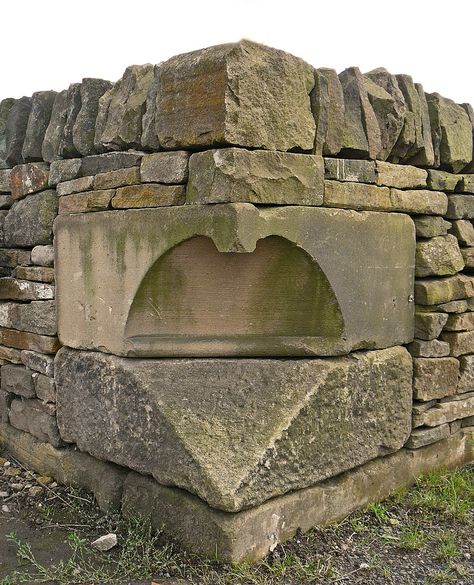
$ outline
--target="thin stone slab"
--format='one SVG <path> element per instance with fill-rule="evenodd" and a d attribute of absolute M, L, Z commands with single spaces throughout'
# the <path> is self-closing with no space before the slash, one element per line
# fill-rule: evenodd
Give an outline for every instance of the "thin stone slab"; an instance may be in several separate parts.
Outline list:
<path fill-rule="evenodd" d="M 25 162 L 36 161 L 43 161 L 42 150 L 43 141 L 51 118 L 52 109 L 57 92 L 53 91 L 40 91 L 33 93 L 32 97 L 31 110 L 29 117 L 22 149 L 22 157 Z"/>
<path fill-rule="evenodd" d="M 410 449 L 418 449 L 427 445 L 432 444 L 447 438 L 451 435 L 450 425 L 446 423 L 436 427 L 417 428 L 413 430 L 411 435 L 405 446 Z"/>
<path fill-rule="evenodd" d="M 333 155 L 338 154 L 342 147 L 345 108 L 343 90 L 336 71 L 332 69 L 324 68 L 319 68 L 315 76 L 320 82 L 321 87 L 327 86 L 327 100 L 324 107 L 328 113 L 324 116 L 327 120 L 322 147 L 322 154 L 327 155 Z M 318 121 L 317 123 L 317 132 L 318 130 Z M 319 155 L 319 152 L 314 153 Z"/>
<path fill-rule="evenodd" d="M 125 169 L 120 169 L 95 175 L 93 185 L 94 190 L 112 189 L 135 184 L 140 183 L 140 170 L 137 166 Z"/>
<path fill-rule="evenodd" d="M 145 111 L 142 118 L 142 124 L 141 145 L 144 150 L 151 151 L 161 150 L 157 133 L 156 120 L 156 101 L 157 101 L 159 70 L 161 64 L 156 64 L 153 69 L 153 80 L 149 88 L 145 104 Z"/>
<path fill-rule="evenodd" d="M 115 194 L 115 190 L 111 189 L 112 190 L 98 190 L 62 196 L 59 201 L 59 214 L 78 213 L 84 213 L 102 211 L 108 209 L 111 201 Z"/>
<path fill-rule="evenodd" d="M 48 336 L 12 329 L 0 329 L 0 343 L 4 346 L 22 350 L 28 350 L 35 351 L 47 354 L 53 354 L 57 352 L 61 346 L 57 337 Z"/>
<path fill-rule="evenodd" d="M 457 399 L 451 397 L 420 414 L 413 417 L 413 427 L 423 426 L 434 427 L 463 418 L 474 415 L 474 395 L 465 398 L 461 395 Z"/>
<path fill-rule="evenodd" d="M 54 299 L 55 287 L 51 285 L 47 284 L 19 280 L 6 277 L 8 278 L 0 278 L 0 300 L 7 300 L 30 301 L 35 300 L 49 300 Z"/>
<path fill-rule="evenodd" d="M 144 153 L 140 152 L 113 152 L 97 155 L 92 155 L 83 158 L 81 164 L 81 172 L 82 176 L 92 176 L 98 174 L 131 167 L 139 166 Z"/>
<path fill-rule="evenodd" d="M 375 162 L 355 159 L 324 158 L 325 176 L 326 179 L 374 184 L 376 179 L 375 170 Z"/>
<path fill-rule="evenodd" d="M 57 408 L 61 437 L 101 460 L 109 460 L 153 476 L 162 484 L 178 486 L 198 495 L 216 509 L 236 512 L 292 490 L 308 486 L 377 457 L 398 450 L 406 441 L 410 432 L 412 397 L 412 366 L 410 356 L 404 348 L 392 348 L 329 360 L 188 359 L 144 360 L 121 358 L 96 352 L 80 352 L 64 348 L 56 359 Z M 370 405 L 372 425 L 363 424 L 367 414 L 361 403 Z M 219 415 L 211 406 L 219 403 Z M 139 436 L 132 429 L 142 429 Z"/>
<path fill-rule="evenodd" d="M 78 193 L 92 189 L 94 185 L 94 177 L 90 176 L 87 176 L 60 183 L 57 185 L 56 190 L 58 196 L 62 196 L 71 194 Z"/>
<path fill-rule="evenodd" d="M 450 302 L 449 301 L 466 299 L 474 296 L 474 280 L 470 277 L 460 274 L 454 276 L 443 278 L 424 280 L 417 280 L 415 283 L 415 300 L 417 304 L 424 305 L 433 305 Z"/>

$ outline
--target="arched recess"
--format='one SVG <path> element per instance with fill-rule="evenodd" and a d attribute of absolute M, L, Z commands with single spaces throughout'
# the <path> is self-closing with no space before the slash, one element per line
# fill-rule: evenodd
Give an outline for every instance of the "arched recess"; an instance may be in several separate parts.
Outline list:
<path fill-rule="evenodd" d="M 258 241 L 254 253 L 220 253 L 211 238 L 199 236 L 184 241 L 169 250 L 158 259 L 149 270 L 139 286 L 128 315 L 125 334 L 128 339 L 137 343 L 144 339 L 149 344 L 151 338 L 165 337 L 211 339 L 244 337 L 311 336 L 336 338 L 342 334 L 344 324 L 340 308 L 329 281 L 315 260 L 305 251 L 288 240 L 278 236 L 270 236 Z"/>

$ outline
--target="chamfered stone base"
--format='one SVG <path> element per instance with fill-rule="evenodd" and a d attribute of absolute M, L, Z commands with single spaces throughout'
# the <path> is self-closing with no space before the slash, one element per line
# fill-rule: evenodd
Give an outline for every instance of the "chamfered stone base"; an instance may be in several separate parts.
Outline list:
<path fill-rule="evenodd" d="M 411 428 L 412 388 L 412 362 L 406 348 L 396 347 L 383 350 L 356 353 L 342 358 L 318 359 L 133 359 L 63 348 L 55 360 L 58 422 L 62 439 L 100 459 L 114 462 L 152 476 L 161 484 L 180 487 L 196 494 L 215 508 L 233 512 L 259 504 L 273 497 L 308 486 L 402 447 L 408 438 Z"/>

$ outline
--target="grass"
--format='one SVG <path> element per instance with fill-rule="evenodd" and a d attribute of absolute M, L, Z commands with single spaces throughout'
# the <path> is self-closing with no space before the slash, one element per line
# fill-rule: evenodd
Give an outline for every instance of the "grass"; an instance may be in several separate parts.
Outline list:
<path fill-rule="evenodd" d="M 61 585 L 124 585 L 132 581 L 147 582 L 169 576 L 204 585 L 300 585 L 324 583 L 399 583 L 405 585 L 433 585 L 441 583 L 474 583 L 470 553 L 474 558 L 474 466 L 451 472 L 435 472 L 419 478 L 411 489 L 402 489 L 384 502 L 370 504 L 365 511 L 357 512 L 339 524 L 313 530 L 306 534 L 297 534 L 293 540 L 280 546 L 257 564 L 222 564 L 214 560 L 204 560 L 185 552 L 152 529 L 149 522 L 142 518 L 126 520 L 117 515 L 101 516 L 86 495 L 71 490 L 67 499 L 68 506 L 62 506 L 59 518 L 57 504 L 43 505 L 35 511 L 47 525 L 84 526 L 68 531 L 67 540 L 70 552 L 69 557 L 46 566 L 40 563 L 28 543 L 20 541 L 13 534 L 8 538 L 16 544 L 19 567 L 17 571 L 0 581 L 0 585 L 51 582 Z M 101 553 L 91 547 L 90 543 L 96 535 L 115 532 L 119 539 L 118 546 L 109 553 Z"/>

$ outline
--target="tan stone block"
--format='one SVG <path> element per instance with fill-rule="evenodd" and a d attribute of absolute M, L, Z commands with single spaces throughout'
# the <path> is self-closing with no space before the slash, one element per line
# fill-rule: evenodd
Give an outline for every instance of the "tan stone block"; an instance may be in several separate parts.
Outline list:
<path fill-rule="evenodd" d="M 112 200 L 112 207 L 118 209 L 170 206 L 182 205 L 185 201 L 185 187 L 182 185 L 167 185 L 150 183 L 119 188 Z"/>
<path fill-rule="evenodd" d="M 352 159 L 328 158 L 324 158 L 325 175 L 325 179 L 332 180 L 366 183 L 372 184 L 375 183 L 375 161 Z"/>
<path fill-rule="evenodd" d="M 448 232 L 457 237 L 457 238 L 461 246 L 474 246 L 474 227 L 471 221 L 467 220 L 455 220 L 451 222 L 451 228 Z"/>
<path fill-rule="evenodd" d="M 427 182 L 430 189 L 446 192 L 454 192 L 458 183 L 460 180 L 460 176 L 455 174 L 450 173 L 445 171 L 432 169 L 428 169 L 428 178 Z"/>
<path fill-rule="evenodd" d="M 54 283 L 55 279 L 54 268 L 39 266 L 32 266 L 26 267 L 22 266 L 18 266 L 14 271 L 14 277 L 17 279 L 24 280 L 47 283 Z"/>
<path fill-rule="evenodd" d="M 187 182 L 188 176 L 188 165 L 190 153 L 186 151 L 174 151 L 170 152 L 159 152 L 146 155 L 143 157 L 140 169 L 140 173 L 142 182 L 173 184 L 183 184 Z"/>
<path fill-rule="evenodd" d="M 446 323 L 444 326 L 444 331 L 470 331 L 474 329 L 474 312 L 466 312 L 468 313 L 455 314 L 449 315 Z"/>
<path fill-rule="evenodd" d="M 461 394 L 474 391 L 474 355 L 465 355 L 459 357 L 460 365 L 460 375 L 458 383 L 458 387 L 457 392 Z"/>
<path fill-rule="evenodd" d="M 456 190 L 457 192 L 474 194 L 474 174 L 465 174 L 461 176 Z"/>
<path fill-rule="evenodd" d="M 0 328 L 0 343 L 5 346 L 12 348 L 23 350 L 30 350 L 50 354 L 56 353 L 61 346 L 57 337 L 48 336 L 10 329 Z"/>
<path fill-rule="evenodd" d="M 464 331 L 460 332 L 443 332 L 440 337 L 442 341 L 449 343 L 450 347 L 450 355 L 457 356 L 474 353 L 474 331 Z"/>
<path fill-rule="evenodd" d="M 438 403 L 424 412 L 413 417 L 413 427 L 426 426 L 433 427 L 467 417 L 474 415 L 474 395 L 467 395 L 467 397 L 459 400 L 451 397 L 445 401 Z"/>
<path fill-rule="evenodd" d="M 140 183 L 140 169 L 137 167 L 129 167 L 131 168 L 119 169 L 95 175 L 93 189 L 98 190 L 113 189 L 124 186 Z"/>
<path fill-rule="evenodd" d="M 419 449 L 419 448 L 442 440 L 450 436 L 451 432 L 450 425 L 446 423 L 436 427 L 416 428 L 413 430 L 405 446 L 410 449 Z"/>
<path fill-rule="evenodd" d="M 87 176 L 60 183 L 56 187 L 56 189 L 58 196 L 63 196 L 72 194 L 76 193 L 80 193 L 85 191 L 92 190 L 94 183 L 94 177 L 90 176 Z"/>
<path fill-rule="evenodd" d="M 415 300 L 417 304 L 424 305 L 435 305 L 445 303 L 456 300 L 463 300 L 474 296 L 474 280 L 469 276 L 459 274 L 450 277 L 422 280 L 415 281 Z"/>
<path fill-rule="evenodd" d="M 59 200 L 59 214 L 76 213 L 85 213 L 89 212 L 102 211 L 108 208 L 111 200 L 115 193 L 115 190 L 105 190 L 101 191 L 94 191 L 78 193 L 61 197 Z"/>
<path fill-rule="evenodd" d="M 407 348 L 413 357 L 433 357 L 437 358 L 442 357 L 449 356 L 449 344 L 435 339 L 436 340 L 427 341 L 415 339 L 412 343 L 408 344 Z"/>
<path fill-rule="evenodd" d="M 470 219 L 474 218 L 474 197 L 471 195 L 448 195 L 448 207 L 446 212 L 444 215 L 449 219 Z"/>
<path fill-rule="evenodd" d="M 413 359 L 414 371 L 413 386 L 415 399 L 425 401 L 441 398 L 456 393 L 458 384 L 459 362 L 456 358 L 445 357 L 443 358 L 417 358 Z"/>
<path fill-rule="evenodd" d="M 445 221 L 442 217 L 436 216 L 414 216 L 413 220 L 415 224 L 417 238 L 430 238 L 442 235 L 446 235 L 452 223 Z"/>
<path fill-rule="evenodd" d="M 444 236 L 439 236 L 426 240 L 418 241 L 416 245 L 415 268 L 415 273 L 416 277 L 453 275 L 460 271 L 464 268 L 464 260 L 459 247 L 457 238 L 451 234 Z"/>
<path fill-rule="evenodd" d="M 465 264 L 465 268 L 466 272 L 471 272 L 474 268 L 474 247 L 469 247 L 467 248 L 461 248 L 461 253 Z"/>
<path fill-rule="evenodd" d="M 415 314 L 415 337 L 419 339 L 428 341 L 436 339 L 441 332 L 448 319 L 448 314 L 440 313 L 421 312 L 417 311 Z"/>
<path fill-rule="evenodd" d="M 376 161 L 376 184 L 389 187 L 394 187 L 398 189 L 410 189 L 423 188 L 427 186 L 427 171 L 410 165 L 399 165 L 381 161 Z"/>

